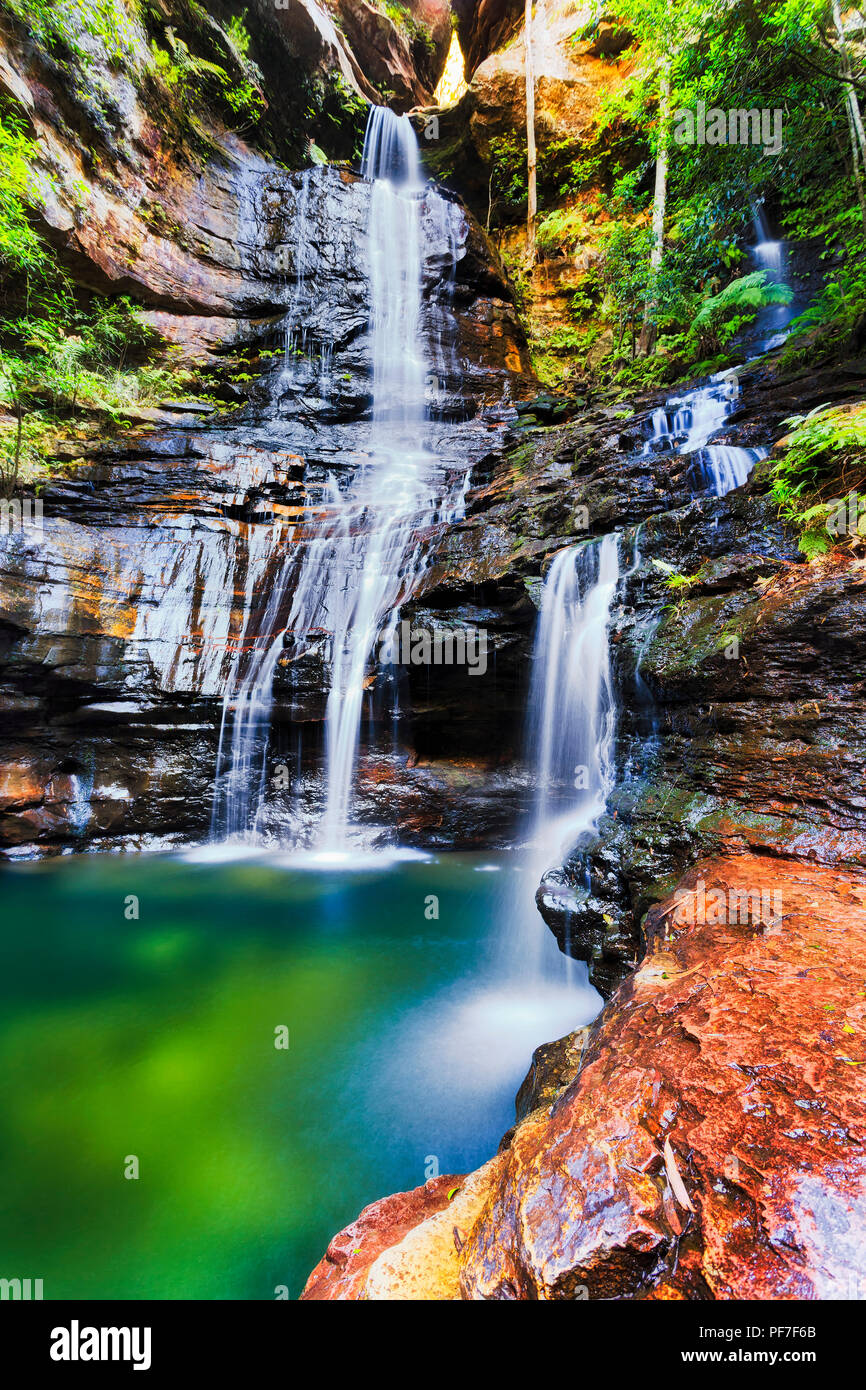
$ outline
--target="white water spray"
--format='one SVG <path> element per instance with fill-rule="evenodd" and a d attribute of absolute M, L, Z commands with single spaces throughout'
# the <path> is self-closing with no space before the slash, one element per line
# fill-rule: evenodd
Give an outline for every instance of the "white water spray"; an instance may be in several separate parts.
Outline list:
<path fill-rule="evenodd" d="M 536 909 L 535 892 L 546 870 L 559 865 L 581 835 L 596 825 L 613 785 L 617 708 L 611 669 L 608 630 L 611 608 L 620 578 L 619 535 L 608 536 L 560 551 L 554 558 L 544 586 L 534 651 L 527 719 L 527 753 L 534 790 L 529 830 L 532 850 L 525 877 L 526 890 L 519 901 L 508 953 L 517 971 L 530 978 L 561 982 L 581 970 L 585 990 L 585 970 L 563 954 Z"/>
<path fill-rule="evenodd" d="M 325 804 L 317 836 L 318 847 L 330 853 L 344 852 L 351 838 L 352 800 L 365 692 L 377 676 L 370 663 L 379 637 L 416 585 L 426 563 L 425 533 L 460 516 L 465 504 L 466 474 L 448 475 L 424 442 L 426 363 L 421 338 L 422 204 L 440 234 L 453 216 L 451 204 L 422 185 L 417 141 L 409 120 L 381 107 L 371 110 L 361 173 L 371 182 L 368 230 L 372 383 L 371 419 L 350 484 L 342 490 L 332 477 L 326 496 L 326 518 L 297 548 L 297 559 L 291 557 L 261 627 L 264 637 L 226 697 L 214 815 L 214 832 L 238 835 L 254 831 L 265 788 L 264 775 L 273 699 L 273 679 L 287 629 L 291 633 L 296 656 L 324 632 L 329 638 L 329 687 L 325 725 L 326 763 Z M 299 229 L 298 261 L 303 274 L 306 229 Z M 290 611 L 281 617 L 284 593 L 292 591 Z"/>
<path fill-rule="evenodd" d="M 758 460 L 767 456 L 764 448 L 747 448 L 726 444 L 710 444 L 710 440 L 723 429 L 728 417 L 736 407 L 740 390 L 736 376 L 731 373 L 720 373 L 703 386 L 680 397 L 672 397 L 652 415 L 652 433 L 643 450 L 646 456 L 664 446 L 681 456 L 694 455 L 697 476 L 717 496 L 723 496 L 746 482 Z"/>

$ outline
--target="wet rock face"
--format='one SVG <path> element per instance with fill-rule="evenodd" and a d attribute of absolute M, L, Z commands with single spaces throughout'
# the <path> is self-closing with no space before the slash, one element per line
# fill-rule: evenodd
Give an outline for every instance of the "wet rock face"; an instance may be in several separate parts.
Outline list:
<path fill-rule="evenodd" d="M 152 310 L 152 323 L 187 361 L 213 362 L 220 353 L 260 340 L 285 308 L 286 255 L 281 236 L 292 214 L 292 181 L 284 167 L 226 128 L 215 112 L 198 111 L 192 126 L 153 72 L 145 31 L 136 27 L 134 76 L 107 65 L 98 69 L 99 97 L 63 83 L 55 64 L 14 28 L 0 36 L 0 91 L 38 143 L 44 205 L 36 212 L 40 226 L 77 283 L 102 293 L 128 294 Z M 307 108 L 316 85 L 330 75 L 375 101 L 383 99 L 337 27 L 328 6 L 312 0 L 289 0 L 279 9 L 269 0 L 258 0 L 251 18 L 254 48 L 267 70 L 271 99 L 260 134 L 265 148 L 276 148 L 283 162 L 307 163 Z M 445 0 L 413 0 L 406 14 L 426 40 L 417 39 L 423 77 L 416 70 L 414 49 L 384 14 L 377 17 L 405 66 L 406 101 L 428 100 L 443 66 L 450 26 Z M 318 235 L 322 255 L 337 223 Z M 163 10 L 164 23 L 172 22 L 170 5 Z M 202 10 L 201 24 L 212 23 Z"/>
<path fill-rule="evenodd" d="M 253 9 L 259 24 L 274 35 L 306 67 L 324 73 L 335 72 L 373 102 L 391 104 L 400 111 L 428 103 L 445 67 L 451 35 L 450 6 L 448 0 L 407 0 L 401 7 L 403 17 L 363 0 L 283 0 L 275 6 L 271 0 L 253 0 Z"/>
<path fill-rule="evenodd" d="M 330 1244 L 325 1256 L 312 1274 L 301 1297 L 305 1301 L 363 1300 L 368 1301 L 457 1301 L 460 1297 L 460 1256 L 466 1236 L 477 1220 L 502 1161 L 498 1157 L 467 1177 L 444 1177 L 427 1182 L 423 1187 L 376 1202 L 364 1210 L 356 1223 L 339 1234 Z"/>
<path fill-rule="evenodd" d="M 382 1252 L 391 1248 L 423 1221 L 447 1208 L 449 1204 L 449 1193 L 463 1181 L 461 1177 L 446 1175 L 430 1180 L 418 1189 L 388 1197 L 365 1208 L 354 1223 L 333 1238 L 323 1258 L 309 1277 L 302 1298 L 308 1301 L 352 1300 L 361 1297 L 370 1266 Z"/>
<path fill-rule="evenodd" d="M 257 254 L 262 244 L 256 227 L 257 202 L 280 199 L 285 175 L 236 136 L 202 115 L 198 145 L 194 145 L 153 74 L 134 84 L 127 75 L 107 68 L 99 73 L 102 103 L 113 117 L 107 120 L 97 99 L 65 90 L 56 70 L 34 46 L 10 36 L 0 41 L 0 89 L 38 142 L 44 204 L 37 214 L 40 227 L 77 283 L 101 293 L 127 294 L 154 311 L 154 325 L 191 360 L 209 360 L 214 353 L 243 344 L 254 332 L 251 322 L 279 314 L 283 302 L 276 267 Z M 137 61 L 146 66 L 148 51 L 141 33 Z"/>
<path fill-rule="evenodd" d="M 288 330 L 290 350 L 252 392 L 254 403 L 263 413 L 271 410 L 294 424 L 293 443 L 304 452 L 337 455 L 347 444 L 339 429 L 322 429 L 368 419 L 370 411 L 372 367 L 368 330 L 370 185 L 345 171 L 330 168 L 290 177 L 279 189 L 263 188 L 256 220 L 261 239 L 257 261 L 263 273 L 270 263 L 284 308 L 277 333 L 267 324 L 259 337 L 264 348 L 282 346 Z M 532 378 L 525 338 L 501 261 L 482 229 L 458 201 L 430 188 L 423 198 L 421 209 L 422 244 L 426 252 L 423 266 L 421 332 L 429 350 L 428 406 L 431 414 L 446 421 L 472 419 L 482 404 L 498 402 L 504 394 L 530 389 Z"/>
<path fill-rule="evenodd" d="M 860 714 L 866 587 L 863 575 L 848 562 L 817 573 L 800 564 L 734 553 L 726 557 L 727 582 L 738 572 L 740 587 L 713 593 L 712 561 L 703 566 L 711 592 L 703 593 L 699 580 L 648 636 L 646 627 L 627 629 L 633 615 L 622 615 L 621 671 L 628 694 L 621 719 L 619 757 L 622 776 L 595 836 L 578 847 L 564 869 L 548 874 L 539 894 L 539 908 L 563 945 L 589 963 L 595 985 L 608 995 L 641 952 L 638 925 L 661 881 L 674 879 L 693 858 L 718 848 L 798 855 L 825 863 L 866 864 L 866 799 L 863 778 L 864 739 Z"/>
<path fill-rule="evenodd" d="M 574 1076 L 572 1063 L 533 1103 L 494 1160 L 459 1183 L 472 1200 L 463 1211 L 444 1211 L 425 1189 L 378 1203 L 331 1245 L 336 1253 L 351 1243 L 355 1264 L 344 1275 L 327 1256 L 309 1281 L 307 1297 L 406 1297 L 401 1277 L 411 1256 L 420 1271 L 448 1271 L 413 1296 L 478 1300 L 673 1299 L 845 1299 L 863 1297 L 863 1241 L 866 1234 L 866 1109 L 861 1073 L 866 1061 L 866 877 L 800 861 L 747 854 L 700 862 L 647 919 L 648 952 L 639 969 L 619 989 L 591 1032 Z M 442 1259 L 441 1225 L 451 1225 L 458 1256 Z M 553 1057 L 575 1049 L 567 1038 L 545 1050 Z"/>
<path fill-rule="evenodd" d="M 515 1104 L 517 1122 L 522 1121 L 535 1110 L 543 1106 L 549 1107 L 558 1095 L 578 1074 L 591 1029 L 587 1026 L 551 1043 L 542 1044 L 534 1051 L 531 1066 L 517 1094 Z"/>
<path fill-rule="evenodd" d="M 808 567 L 781 523 L 761 472 L 744 488 L 721 498 L 694 494 L 695 479 L 687 459 L 640 453 L 647 417 L 641 413 L 607 433 L 598 424 L 587 438 L 583 417 L 555 433 L 538 450 L 560 483 L 547 505 L 553 526 L 569 528 L 582 501 L 587 506 L 593 535 L 625 526 L 621 563 L 628 574 L 612 614 L 611 637 L 620 704 L 615 787 L 596 837 L 587 836 L 564 866 L 547 874 L 538 896 L 539 909 L 566 951 L 588 962 L 594 985 L 607 997 L 641 957 L 640 920 L 657 897 L 701 855 L 744 850 L 786 854 L 826 863 L 863 864 L 866 851 L 864 748 L 859 716 L 865 588 L 862 571 L 849 561 Z M 784 419 L 829 399 L 863 395 L 864 381 L 857 368 L 787 382 L 754 373 L 744 380 L 742 407 L 729 419 L 732 442 L 770 447 L 785 432 Z M 536 500 L 522 526 L 535 532 Z M 671 571 L 690 582 L 669 589 Z"/>
<path fill-rule="evenodd" d="M 788 860 L 745 855 L 696 865 L 683 884 L 684 899 L 669 898 L 650 915 L 649 952 L 637 973 L 620 988 L 593 1034 L 578 1078 L 562 1092 L 548 1114 L 539 1111 L 518 1128 L 486 1207 L 462 1254 L 463 1297 L 569 1299 L 585 1288 L 590 1298 L 658 1297 L 780 1299 L 855 1298 L 861 1288 L 866 1172 L 859 1150 L 866 1116 L 860 1070 L 863 1063 L 866 881 L 860 876 Z M 727 921 L 677 921 L 703 912 L 694 894 L 715 889 L 726 904 L 739 890 L 763 891 L 781 911 L 774 920 Z"/>
<path fill-rule="evenodd" d="M 223 691 L 265 618 L 269 595 L 282 578 L 288 548 L 327 517 L 326 495 L 331 477 L 345 485 L 370 443 L 370 374 L 367 236 L 370 186 L 334 167 L 296 176 L 253 162 L 246 189 L 248 238 L 239 248 L 238 304 L 252 317 L 239 321 L 228 299 L 220 323 L 248 330 L 262 346 L 261 375 L 248 408 L 222 419 L 212 408 L 139 412 L 135 429 L 63 446 L 63 465 L 43 492 L 44 528 L 0 536 L 0 618 L 6 773 L 0 791 L 0 839 L 11 851 L 172 842 L 204 836 L 208 829 Z M 424 671 L 405 671 L 399 744 L 393 757 L 373 748 L 361 758 L 359 803 L 362 820 L 399 827 L 411 843 L 475 845 L 508 838 L 517 809 L 496 774 L 505 749 L 491 736 L 491 715 L 514 721 L 517 683 L 506 680 L 494 692 L 462 670 Z M 509 413 L 501 398 L 525 389 L 526 348 L 501 267 L 476 224 L 455 201 L 428 194 L 424 217 L 429 255 L 424 266 L 423 329 L 430 348 L 429 435 L 444 470 L 459 472 L 500 452 Z M 287 816 L 314 814 L 321 766 L 320 726 L 328 690 L 321 652 L 299 662 L 289 645 L 277 673 L 273 762 L 277 768 L 303 726 L 310 752 L 302 786 L 274 798 L 274 831 L 291 831 Z M 495 593 L 491 605 L 469 588 L 449 622 L 470 625 L 486 613 L 503 653 L 518 641 Z M 198 333 L 203 319 L 159 311 L 161 323 Z"/>

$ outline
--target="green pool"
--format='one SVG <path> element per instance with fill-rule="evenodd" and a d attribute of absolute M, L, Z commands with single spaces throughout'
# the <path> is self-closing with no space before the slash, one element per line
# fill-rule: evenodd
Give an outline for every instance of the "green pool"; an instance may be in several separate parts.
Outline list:
<path fill-rule="evenodd" d="M 221 863 L 204 853 L 192 857 L 95 855 L 1 869 L 0 990 L 4 996 L 0 1032 L 0 1277 L 42 1278 L 45 1298 L 274 1299 L 283 1287 L 294 1298 L 332 1235 L 375 1198 L 485 1161 L 513 1119 L 513 1097 L 535 1044 L 587 1021 L 598 1003 L 593 991 L 509 980 L 497 966 L 497 923 L 514 900 L 521 856 L 373 859 L 343 868 L 263 855 Z"/>

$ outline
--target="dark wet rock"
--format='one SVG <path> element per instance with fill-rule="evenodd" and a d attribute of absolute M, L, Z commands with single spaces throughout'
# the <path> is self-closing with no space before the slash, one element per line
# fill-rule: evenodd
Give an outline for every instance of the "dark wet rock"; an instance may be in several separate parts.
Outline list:
<path fill-rule="evenodd" d="M 275 518 L 301 529 L 326 516 L 328 479 L 348 479 L 369 445 L 370 415 L 366 234 L 370 186 L 344 171 L 324 167 L 304 177 L 275 170 L 253 180 L 258 210 L 244 264 L 282 311 L 261 330 L 278 355 L 262 361 L 250 405 L 228 417 L 192 406 L 129 410 L 127 431 L 96 419 L 90 436 L 57 444 L 58 470 L 42 491 L 44 530 L 0 537 L 0 618 L 6 635 L 1 694 L 18 713 L 8 724 L 10 778 L 0 833 L 7 846 L 80 847 L 165 836 L 200 838 L 207 832 L 223 691 L 244 643 L 250 566 L 265 543 L 251 632 L 283 570 L 284 552 L 271 538 Z M 520 800 L 483 775 L 501 761 L 508 747 L 492 745 L 491 710 L 515 725 L 519 693 L 515 670 L 533 609 L 526 603 L 519 635 L 498 591 L 490 601 L 467 580 L 462 610 L 446 614 L 448 623 L 484 624 L 492 633 L 491 661 L 502 655 L 502 681 L 467 680 L 465 671 L 405 673 L 400 759 L 390 762 L 375 748 L 362 757 L 360 815 L 365 824 L 390 826 L 412 843 L 498 844 L 510 836 Z M 442 359 L 431 362 L 429 445 L 454 473 L 499 454 L 512 411 L 503 400 L 532 388 L 523 338 L 501 264 L 478 226 L 452 198 L 430 210 L 430 254 L 424 267 L 424 326 Z M 299 661 L 288 646 L 277 672 L 274 757 L 281 755 L 281 733 L 321 723 L 328 689 L 322 651 L 314 648 Z M 286 363 L 282 353 L 292 303 L 307 332 L 304 350 Z M 307 213 L 309 243 L 302 267 L 297 258 L 300 219 Z M 295 816 L 311 815 L 317 793 L 303 789 Z M 284 796 L 271 809 L 274 829 L 286 830 Z M 411 752 L 417 765 L 411 777 L 397 777 Z M 321 769 L 321 740 L 307 739 Z M 120 706 L 121 718 L 90 709 Z"/>
<path fill-rule="evenodd" d="M 700 855 L 748 850 L 801 856 L 812 861 L 858 865 L 866 864 L 866 790 L 862 771 L 866 754 L 860 717 L 866 619 L 866 582 L 850 563 L 818 567 L 743 557 L 743 588 L 731 590 L 733 556 L 722 565 L 724 589 L 687 597 L 671 607 L 651 633 L 634 627 L 617 648 L 621 680 L 634 696 L 623 705 L 618 758 L 621 775 L 595 840 L 578 848 L 563 869 L 546 877 L 539 908 L 565 948 L 590 963 L 591 978 L 606 995 L 637 962 L 641 948 L 638 924 L 656 894 Z"/>
<path fill-rule="evenodd" d="M 561 1091 L 573 1081 L 579 1072 L 582 1057 L 591 1029 L 585 1026 L 553 1042 L 542 1044 L 534 1050 L 530 1068 L 518 1091 L 515 1102 L 516 1116 L 518 1123 L 539 1107 L 549 1107 Z"/>

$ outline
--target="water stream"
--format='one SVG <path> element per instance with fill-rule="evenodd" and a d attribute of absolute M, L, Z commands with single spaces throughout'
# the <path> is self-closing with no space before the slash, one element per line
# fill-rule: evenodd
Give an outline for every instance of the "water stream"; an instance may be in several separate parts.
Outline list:
<path fill-rule="evenodd" d="M 670 399 L 651 417 L 652 432 L 643 449 L 646 455 L 665 449 L 693 458 L 693 480 L 696 492 L 708 490 L 716 496 L 722 496 L 745 483 L 756 463 L 767 455 L 764 448 L 746 448 L 724 443 L 711 443 L 712 438 L 724 428 L 728 416 L 736 409 L 740 390 L 736 372 L 721 372 L 694 391 Z"/>
<path fill-rule="evenodd" d="M 324 516 L 297 547 L 290 533 L 263 620 L 249 634 L 225 695 L 212 823 L 214 838 L 257 835 L 264 794 L 275 671 L 288 638 L 296 658 L 310 640 L 328 636 L 324 803 L 315 838 L 318 849 L 331 854 L 344 853 L 358 836 L 352 824 L 352 797 L 365 692 L 377 677 L 374 658 L 384 629 L 394 624 L 401 605 L 412 592 L 425 568 L 425 538 L 433 526 L 445 526 L 463 514 L 468 470 L 446 470 L 425 441 L 427 359 L 421 331 L 422 209 L 447 246 L 453 243 L 451 204 L 422 183 L 417 141 L 410 122 L 385 108 L 373 108 L 369 121 L 361 173 L 371 183 L 368 232 L 370 301 L 371 411 L 349 486 L 341 486 L 333 475 L 325 491 Z M 287 345 L 306 343 L 297 320 L 306 265 L 305 228 L 301 225 L 295 261 L 297 281 L 287 331 Z"/>

